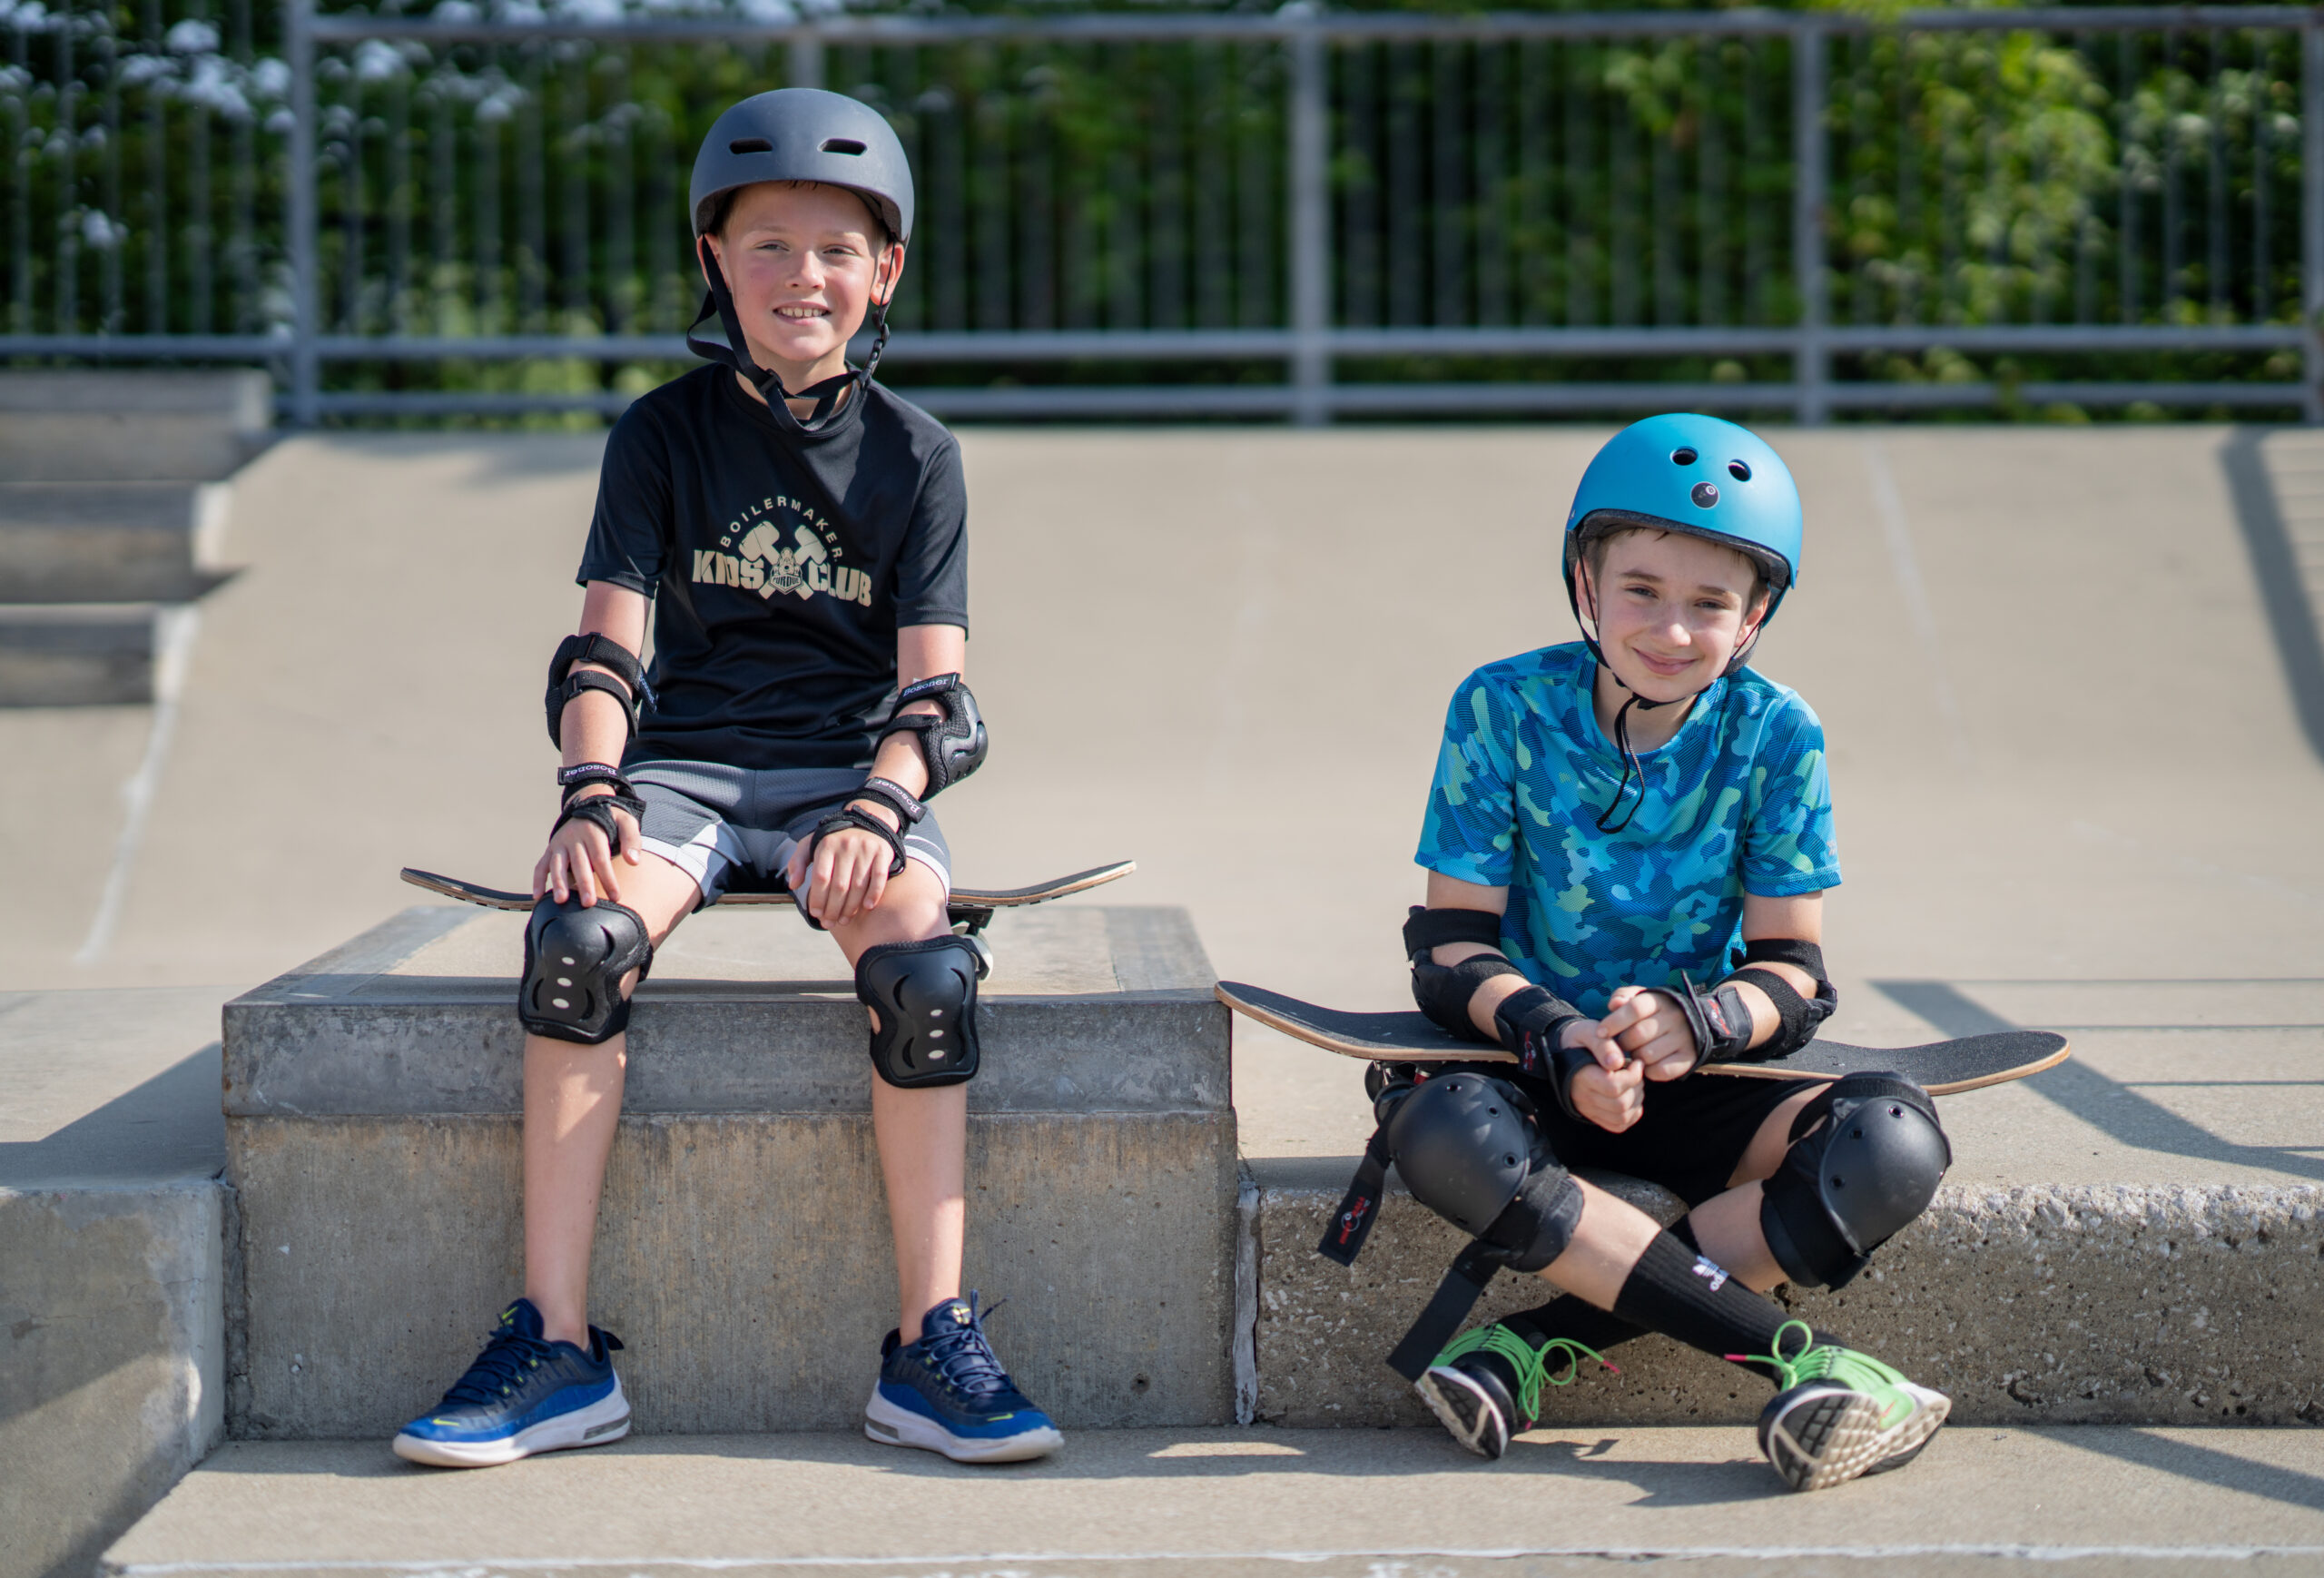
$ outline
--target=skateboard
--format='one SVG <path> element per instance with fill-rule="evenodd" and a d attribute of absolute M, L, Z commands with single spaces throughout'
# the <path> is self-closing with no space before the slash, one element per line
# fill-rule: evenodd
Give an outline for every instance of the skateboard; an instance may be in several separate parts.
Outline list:
<path fill-rule="evenodd" d="M 955 888 L 949 900 L 950 922 L 972 936 L 983 930 L 997 910 L 1037 904 L 1111 883 L 1137 871 L 1136 862 L 1126 860 L 1089 869 L 1031 886 L 1000 890 Z M 529 912 L 537 902 L 528 893 L 489 888 L 413 868 L 401 869 L 402 881 L 446 897 L 487 908 Z M 730 889 L 713 902 L 724 906 L 780 905 L 795 909 L 790 892 L 783 889 Z"/>
<path fill-rule="evenodd" d="M 1784 1059 L 1713 1064 L 1699 1071 L 1709 1075 L 1784 1080 L 1832 1080 L 1855 1072 L 1881 1071 L 1900 1074 L 1935 1095 L 1952 1094 L 2024 1078 L 2057 1065 L 2071 1054 L 2067 1038 L 2046 1031 L 2012 1031 L 1899 1049 L 1865 1048 L 1818 1039 Z M 1418 1011 L 1353 1012 L 1327 1009 L 1245 983 L 1222 981 L 1215 988 L 1217 999 L 1232 1010 L 1306 1043 L 1357 1059 L 1394 1062 L 1443 1060 L 1515 1063 L 1515 1056 L 1497 1046 L 1458 1040 Z"/>

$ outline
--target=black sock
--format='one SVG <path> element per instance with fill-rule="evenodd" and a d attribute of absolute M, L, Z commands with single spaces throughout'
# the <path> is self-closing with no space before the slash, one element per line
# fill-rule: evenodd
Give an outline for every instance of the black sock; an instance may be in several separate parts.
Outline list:
<path fill-rule="evenodd" d="M 1553 1339 L 1562 1338 L 1578 1343 L 1601 1354 L 1645 1334 L 1647 1328 L 1571 1295 L 1564 1295 L 1543 1305 L 1504 1317 L 1504 1322 L 1539 1350 Z M 1690 1250 L 1700 1251 L 1688 1216 L 1672 1224 L 1667 1232 Z"/>
<path fill-rule="evenodd" d="M 1751 1290 L 1667 1231 L 1652 1239 L 1625 1282 L 1615 1303 L 1615 1315 L 1720 1358 L 1774 1354 L 1777 1330 L 1793 1318 L 1769 1299 Z M 1743 1366 L 1779 1382 L 1777 1373 L 1766 1364 L 1747 1364 Z"/>

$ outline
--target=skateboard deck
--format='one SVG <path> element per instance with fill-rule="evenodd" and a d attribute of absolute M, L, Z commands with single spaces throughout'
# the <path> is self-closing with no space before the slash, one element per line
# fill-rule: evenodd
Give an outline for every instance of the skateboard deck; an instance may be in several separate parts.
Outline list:
<path fill-rule="evenodd" d="M 1952 1094 L 2026 1077 L 2056 1065 L 2071 1055 L 2067 1038 L 2048 1031 L 2014 1031 L 1898 1049 L 1865 1048 L 1818 1039 L 1783 1060 L 1713 1064 L 1699 1071 L 1718 1076 L 1794 1080 L 1831 1080 L 1853 1072 L 1881 1071 L 1901 1074 L 1935 1095 Z M 1246 983 L 1221 981 L 1215 994 L 1227 1007 L 1294 1038 L 1346 1056 L 1382 1062 L 1446 1060 L 1515 1063 L 1515 1056 L 1496 1046 L 1457 1040 L 1419 1011 L 1354 1012 L 1327 1009 Z"/>
<path fill-rule="evenodd" d="M 1136 862 L 1125 860 L 1029 886 L 1000 890 L 955 888 L 948 902 L 952 921 L 980 931 L 996 910 L 1037 904 L 1110 883 L 1136 872 Z M 536 902 L 529 893 L 491 888 L 412 868 L 403 868 L 400 874 L 404 882 L 448 898 L 492 909 L 530 912 Z M 790 893 L 783 890 L 725 892 L 714 902 L 722 906 L 793 905 Z"/>

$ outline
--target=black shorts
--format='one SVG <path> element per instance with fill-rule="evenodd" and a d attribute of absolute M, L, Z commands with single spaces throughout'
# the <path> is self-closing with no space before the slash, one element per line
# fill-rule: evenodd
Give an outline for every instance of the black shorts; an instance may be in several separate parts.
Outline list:
<path fill-rule="evenodd" d="M 1656 1183 L 1679 1196 L 1691 1208 L 1725 1191 L 1738 1165 L 1769 1114 L 1801 1089 L 1795 1080 L 1692 1074 L 1672 1082 L 1648 1082 L 1642 1118 L 1629 1129 L 1616 1134 L 1567 1115 L 1546 1089 L 1533 1090 L 1543 1134 L 1561 1165 L 1619 1172 Z"/>

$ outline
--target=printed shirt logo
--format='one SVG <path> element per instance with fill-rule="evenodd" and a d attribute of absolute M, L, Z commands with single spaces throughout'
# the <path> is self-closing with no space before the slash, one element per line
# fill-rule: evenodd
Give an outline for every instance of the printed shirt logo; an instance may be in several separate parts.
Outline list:
<path fill-rule="evenodd" d="M 819 594 L 869 607 L 872 583 L 867 573 L 843 564 L 838 534 L 825 517 L 803 501 L 777 495 L 751 505 L 724 525 L 718 549 L 694 550 L 692 581 L 696 584 L 735 587 L 770 601 L 782 594 L 809 601 Z M 784 521 L 763 518 L 782 514 Z"/>

